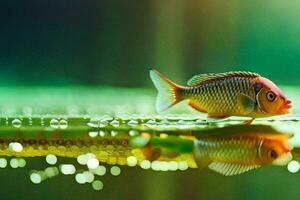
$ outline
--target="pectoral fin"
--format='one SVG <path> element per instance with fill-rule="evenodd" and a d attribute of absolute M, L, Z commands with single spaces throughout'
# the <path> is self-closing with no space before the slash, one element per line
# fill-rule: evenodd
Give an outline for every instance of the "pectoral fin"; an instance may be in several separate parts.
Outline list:
<path fill-rule="evenodd" d="M 212 162 L 212 163 L 208 165 L 208 168 L 221 174 L 227 176 L 231 176 L 241 174 L 253 169 L 261 167 L 258 165 L 248 165 L 236 164 L 228 163 L 216 162 Z"/>
<path fill-rule="evenodd" d="M 252 112 L 255 108 L 255 100 L 252 99 L 252 98 L 245 94 L 241 93 L 240 93 L 237 98 L 238 102 L 238 104 L 242 110 L 242 113 L 246 115 Z"/>

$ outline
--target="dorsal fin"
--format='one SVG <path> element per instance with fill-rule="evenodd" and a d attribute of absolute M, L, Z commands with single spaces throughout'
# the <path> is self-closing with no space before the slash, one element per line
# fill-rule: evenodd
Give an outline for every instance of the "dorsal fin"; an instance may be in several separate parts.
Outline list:
<path fill-rule="evenodd" d="M 253 169 L 260 167 L 259 165 L 247 165 L 237 164 L 227 163 L 217 162 L 213 162 L 207 167 L 210 167 L 208 168 L 226 176 L 231 176 L 241 174 Z"/>
<path fill-rule="evenodd" d="M 193 76 L 187 83 L 190 86 L 198 85 L 199 84 L 208 81 L 218 80 L 221 79 L 225 79 L 233 77 L 241 77 L 252 78 L 259 77 L 260 75 L 256 73 L 251 72 L 237 71 L 233 71 L 231 72 L 217 73 L 213 73 L 201 74 Z"/>

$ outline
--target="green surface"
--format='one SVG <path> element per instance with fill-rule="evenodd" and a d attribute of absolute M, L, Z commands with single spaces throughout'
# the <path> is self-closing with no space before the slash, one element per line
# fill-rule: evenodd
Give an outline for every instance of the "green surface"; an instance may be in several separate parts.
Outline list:
<path fill-rule="evenodd" d="M 155 91 L 140 89 L 102 88 L 74 87 L 62 88 L 0 88 L 2 96 L 0 104 L 1 106 L 0 129 L 2 137 L 9 137 L 18 131 L 25 137 L 36 137 L 42 129 L 46 137 L 53 137 L 55 130 L 59 128 L 63 137 L 81 137 L 94 130 L 108 130 L 127 131 L 131 130 L 148 131 L 156 133 L 165 132 L 176 135 L 190 133 L 194 131 L 196 134 L 204 128 L 222 127 L 227 125 L 243 123 L 244 118 L 233 117 L 225 120 L 206 120 L 205 116 L 191 109 L 184 103 L 173 108 L 165 114 L 157 115 L 154 109 L 155 101 Z M 138 167 L 121 167 L 122 171 L 121 175 L 117 177 L 106 175 L 100 178 L 104 185 L 103 190 L 95 192 L 90 184 L 79 185 L 75 181 L 73 176 L 57 176 L 36 185 L 29 181 L 29 171 L 33 169 L 42 170 L 48 166 L 43 158 L 29 158 L 25 168 L 12 169 L 8 167 L 0 170 L 0 176 L 5 180 L 1 186 L 7 198 L 38 199 L 42 198 L 47 199 L 64 199 L 72 197 L 72 199 L 97 199 L 102 198 L 119 199 L 125 196 L 135 199 L 158 199 L 211 198 L 222 196 L 226 199 L 239 198 L 248 199 L 259 198 L 267 198 L 267 193 L 280 197 L 287 196 L 296 199 L 300 193 L 297 192 L 298 174 L 292 174 L 284 167 L 277 167 L 269 166 L 235 177 L 225 177 L 206 169 L 189 169 L 184 172 L 179 171 L 173 172 L 160 172 L 149 170 L 143 170 Z M 299 128 L 299 118 L 297 114 L 298 108 L 296 104 L 291 115 L 256 120 L 255 123 L 273 125 L 295 135 L 292 143 L 299 144 L 298 132 Z M 156 146 L 181 152 L 190 151 L 190 144 L 175 137 L 168 140 L 154 139 L 151 143 Z M 292 100 L 297 98 L 297 87 L 283 87 Z M 59 158 L 59 163 L 77 163 L 74 159 Z M 66 128 L 60 129 L 60 120 L 64 120 L 68 123 Z M 281 191 L 283 184 L 289 185 L 289 191 Z M 117 125 L 113 126 L 113 121 L 118 121 Z M 245 193 L 251 194 L 256 193 L 245 197 Z M 17 188 L 18 184 L 23 186 Z M 109 171 L 110 166 L 106 165 Z"/>

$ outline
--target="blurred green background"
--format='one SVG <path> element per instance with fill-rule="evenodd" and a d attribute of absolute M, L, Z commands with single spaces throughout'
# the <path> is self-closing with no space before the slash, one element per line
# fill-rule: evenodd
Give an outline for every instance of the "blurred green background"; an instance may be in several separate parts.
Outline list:
<path fill-rule="evenodd" d="M 159 1 L 161 0 L 143 1 L 139 0 L 127 1 L 113 0 L 109 1 L 99 0 L 45 0 L 41 1 L 35 0 L 2 0 L 0 16 L 1 27 L 0 38 L 0 83 L 6 84 L 29 85 L 54 85 L 77 84 L 142 87 L 151 85 L 147 71 L 150 66 L 154 66 L 177 81 L 184 83 L 188 78 L 195 74 L 205 72 L 218 72 L 232 70 L 249 70 L 258 72 L 276 82 L 286 84 L 296 84 L 300 82 L 299 72 L 300 50 L 299 38 L 300 28 L 298 20 L 300 16 L 299 8 L 300 2 L 291 0 L 284 1 L 274 0 L 259 1 L 219 0 L 206 1 L 202 0 L 193 0 L 189 1 L 175 0 Z"/>
<path fill-rule="evenodd" d="M 154 66 L 178 83 L 183 83 L 194 74 L 209 72 L 220 72 L 232 70 L 248 70 L 258 72 L 282 85 L 299 85 L 300 42 L 299 38 L 300 32 L 299 17 L 300 1 L 258 0 L 246 1 L 232 0 L 193 0 L 189 1 L 179 0 L 154 0 L 150 1 L 136 0 L 130 1 L 112 0 L 108 1 L 100 0 L 26 0 L 0 0 L 0 25 L 0 83 L 1 87 L 38 86 L 47 86 L 62 87 L 83 85 L 87 86 L 146 87 L 154 89 L 148 75 L 148 67 Z M 159 172 L 147 171 L 136 168 L 123 167 L 122 175 L 116 178 L 104 177 L 104 191 L 94 192 L 89 185 L 81 186 L 76 184 L 73 177 L 61 176 L 38 185 L 33 185 L 28 178 L 28 170 L 32 167 L 40 166 L 44 159 L 32 159 L 27 170 L 13 170 L 8 168 L 0 170 L 2 199 L 150 199 L 284 199 L 300 199 L 300 191 L 298 187 L 300 180 L 299 174 L 291 174 L 284 168 L 268 167 L 235 177 L 224 177 L 207 170 L 194 169 L 183 172 Z"/>

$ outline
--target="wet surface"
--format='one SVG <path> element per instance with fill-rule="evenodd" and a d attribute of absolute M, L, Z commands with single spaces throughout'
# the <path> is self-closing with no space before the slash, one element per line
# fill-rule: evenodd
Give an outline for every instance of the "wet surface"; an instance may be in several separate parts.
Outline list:
<path fill-rule="evenodd" d="M 149 180 L 162 182 L 163 188 L 159 188 L 163 191 L 168 188 L 178 186 L 171 184 L 172 180 L 178 180 L 185 184 L 200 184 L 204 188 L 203 183 L 198 183 L 197 177 L 207 179 L 207 184 L 213 184 L 213 180 L 224 181 L 222 176 L 206 169 L 192 169 L 197 167 L 193 158 L 193 152 L 175 152 L 178 154 L 159 154 L 159 156 L 152 152 L 150 157 L 141 147 L 132 146 L 130 142 L 132 138 L 136 138 L 140 136 L 153 138 L 182 137 L 192 137 L 196 138 L 206 130 L 212 130 L 234 125 L 244 124 L 250 118 L 232 117 L 220 120 L 207 119 L 205 115 L 188 108 L 184 103 L 166 113 L 158 115 L 154 110 L 154 99 L 152 95 L 153 91 L 131 90 L 89 89 L 83 88 L 74 90 L 69 88 L 60 90 L 48 89 L 43 90 L 23 88 L 18 91 L 19 99 L 13 98 L 15 94 L 12 90 L 6 90 L 0 109 L 0 141 L 1 145 L 0 172 L 21 174 L 22 178 L 27 180 L 28 187 L 39 187 L 43 188 L 47 185 L 56 184 L 52 181 L 57 180 L 59 185 L 78 183 L 71 188 L 86 191 L 100 190 L 103 195 L 114 187 L 123 191 L 124 184 L 133 177 L 144 185 L 143 189 L 138 184 L 130 186 L 144 190 L 150 190 L 147 185 Z M 286 166 L 278 168 L 269 166 L 249 172 L 231 180 L 252 181 L 277 173 L 290 179 L 290 174 L 299 172 L 300 122 L 300 115 L 296 114 L 298 107 L 294 107 L 294 114 L 254 120 L 253 124 L 262 124 L 271 126 L 287 134 L 293 134 L 290 143 L 295 147 L 293 151 L 294 159 Z M 232 185 L 227 187 L 228 193 L 233 194 L 235 185 L 230 181 Z M 175 146 L 182 145 L 181 141 L 173 140 Z M 213 195 L 208 192 L 199 196 Z M 125 99 L 118 96 L 127 94 Z M 172 194 L 163 193 L 169 198 Z M 296 94 L 291 96 L 296 99 Z M 50 99 L 49 94 L 53 94 Z"/>

